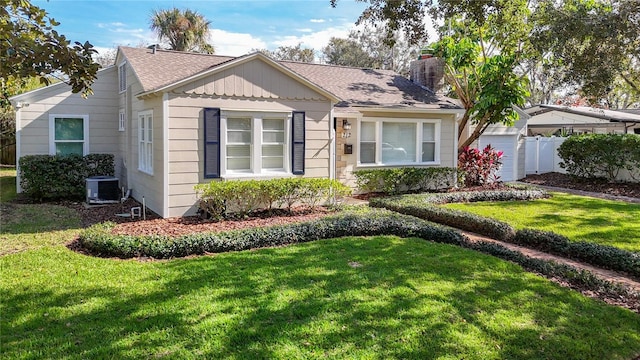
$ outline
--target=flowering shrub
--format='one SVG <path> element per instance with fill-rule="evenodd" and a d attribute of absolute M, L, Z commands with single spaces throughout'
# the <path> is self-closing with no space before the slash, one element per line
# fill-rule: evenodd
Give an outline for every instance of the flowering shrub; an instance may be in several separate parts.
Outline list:
<path fill-rule="evenodd" d="M 503 151 L 497 151 L 490 146 L 492 145 L 488 145 L 481 151 L 476 148 L 466 147 L 459 156 L 458 160 L 459 168 L 463 173 L 465 186 L 479 186 L 489 184 L 498 181 L 499 177 L 496 173 L 500 168 L 502 164 L 501 160 L 503 155 Z"/>

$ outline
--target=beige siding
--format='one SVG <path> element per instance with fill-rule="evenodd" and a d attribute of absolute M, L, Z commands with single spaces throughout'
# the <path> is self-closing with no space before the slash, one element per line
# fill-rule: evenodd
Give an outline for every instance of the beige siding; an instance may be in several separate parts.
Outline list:
<path fill-rule="evenodd" d="M 195 80 L 173 91 L 178 94 L 201 95 L 219 97 L 238 97 L 260 99 L 282 99 L 327 101 L 325 97 L 287 74 L 258 58 Z"/>
<path fill-rule="evenodd" d="M 49 129 L 49 116 L 58 114 L 71 115 L 89 115 L 89 121 L 89 153 L 105 153 L 114 154 L 117 163 L 122 153 L 116 141 L 112 141 L 118 134 L 117 86 L 116 79 L 117 68 L 111 67 L 99 72 L 98 77 L 92 86 L 94 93 L 83 100 L 80 94 L 73 94 L 69 86 L 62 84 L 57 84 L 18 96 L 17 100 L 30 104 L 20 110 L 20 124 L 17 124 L 20 130 L 20 147 L 19 152 L 21 156 L 41 154 L 49 154 L 50 150 Z M 119 169 L 116 165 L 116 175 L 119 175 Z"/>
<path fill-rule="evenodd" d="M 169 176 L 169 217 L 195 214 L 197 200 L 194 185 L 211 180 L 204 178 L 204 152 L 203 107 L 213 107 L 231 111 L 273 111 L 287 113 L 296 110 L 306 112 L 306 128 L 305 177 L 329 177 L 329 152 L 330 116 L 331 104 L 327 101 L 304 101 L 273 99 L 269 101 L 243 98 L 218 98 L 206 96 L 190 96 L 171 94 L 169 100 L 169 156 L 168 160 Z M 242 91 L 247 91 L 265 93 L 260 87 L 253 86 L 245 88 L 246 82 L 241 81 L 233 85 L 242 86 Z"/>
<path fill-rule="evenodd" d="M 140 202 L 144 196 L 147 207 L 160 215 L 164 215 L 164 187 L 163 174 L 165 170 L 164 165 L 163 118 L 162 97 L 156 97 L 145 99 L 139 99 L 134 96 L 131 103 L 131 116 L 130 121 L 131 125 L 128 129 L 130 133 L 128 146 L 130 158 L 128 162 L 128 184 L 130 189 L 132 189 L 132 196 Z M 149 110 L 153 111 L 153 174 L 147 174 L 139 169 L 139 140 L 138 136 L 139 128 L 139 123 L 138 114 Z M 135 94 L 141 90 L 138 83 L 134 83 L 127 91 L 131 91 Z"/>

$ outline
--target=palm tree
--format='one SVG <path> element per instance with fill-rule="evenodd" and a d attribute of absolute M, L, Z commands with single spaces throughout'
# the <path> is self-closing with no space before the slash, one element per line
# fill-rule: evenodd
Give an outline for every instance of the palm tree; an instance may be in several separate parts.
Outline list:
<path fill-rule="evenodd" d="M 166 41 L 170 44 L 170 49 L 178 51 L 193 51 L 212 54 L 214 51 L 214 47 L 206 41 L 209 35 L 209 25 L 212 23 L 197 12 L 187 9 L 183 11 L 175 7 L 171 9 L 153 11 L 151 18 L 151 23 L 150 27 L 157 35 L 159 41 Z"/>

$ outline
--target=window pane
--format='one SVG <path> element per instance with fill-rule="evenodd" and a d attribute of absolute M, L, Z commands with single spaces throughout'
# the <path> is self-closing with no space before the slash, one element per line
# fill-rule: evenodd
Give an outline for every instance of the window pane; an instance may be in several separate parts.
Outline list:
<path fill-rule="evenodd" d="M 56 143 L 56 155 L 69 155 L 74 154 L 83 155 L 83 143 L 79 142 L 67 143 L 63 142 L 60 142 Z"/>
<path fill-rule="evenodd" d="M 284 120 L 282 119 L 263 119 L 263 129 L 266 130 L 284 130 Z"/>
<path fill-rule="evenodd" d="M 423 123 L 423 141 L 435 141 L 435 124 L 429 124 L 425 123 L 424 125 Z"/>
<path fill-rule="evenodd" d="M 435 161 L 435 143 L 433 142 L 423 142 L 422 147 L 422 162 L 430 162 Z"/>
<path fill-rule="evenodd" d="M 382 136 L 382 163 L 404 163 L 415 162 L 416 142 L 416 123 L 388 123 L 383 123 Z"/>
<path fill-rule="evenodd" d="M 147 120 L 147 129 L 146 127 L 147 133 L 147 138 L 146 136 L 147 141 L 152 141 L 153 136 L 152 135 L 152 121 L 151 117 L 148 117 Z"/>
<path fill-rule="evenodd" d="M 375 163 L 375 143 L 373 142 L 361 142 L 360 145 L 360 162 L 363 163 Z"/>
<path fill-rule="evenodd" d="M 265 145 L 263 146 L 262 147 L 262 155 L 265 156 L 283 156 L 284 154 L 283 145 Z"/>
<path fill-rule="evenodd" d="M 248 145 L 229 145 L 231 146 L 227 146 L 227 156 L 232 157 L 250 157 L 250 146 Z"/>
<path fill-rule="evenodd" d="M 83 124 L 84 122 L 82 118 L 55 118 L 55 140 L 83 140 L 84 134 Z"/>
<path fill-rule="evenodd" d="M 227 169 L 230 170 L 250 170 L 250 158 L 228 158 L 227 161 Z"/>
<path fill-rule="evenodd" d="M 227 121 L 227 128 L 230 130 L 251 130 L 251 119 L 245 118 L 229 118 Z"/>
<path fill-rule="evenodd" d="M 375 123 L 371 122 L 361 122 L 361 141 L 375 141 Z"/>
<path fill-rule="evenodd" d="M 283 157 L 266 157 L 268 158 L 263 158 L 262 163 L 263 168 L 266 169 L 282 169 L 284 168 L 283 163 Z"/>
<path fill-rule="evenodd" d="M 263 142 L 268 143 L 284 143 L 284 132 L 264 132 L 263 135 Z"/>
<path fill-rule="evenodd" d="M 246 144 L 251 142 L 251 132 L 249 131 L 228 131 L 228 142 L 231 143 L 244 143 Z"/>

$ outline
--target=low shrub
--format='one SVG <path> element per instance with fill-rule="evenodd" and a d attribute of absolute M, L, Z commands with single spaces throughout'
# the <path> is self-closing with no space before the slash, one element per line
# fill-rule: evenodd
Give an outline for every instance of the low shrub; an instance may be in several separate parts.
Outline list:
<path fill-rule="evenodd" d="M 112 223 L 94 225 L 83 232 L 80 237 L 80 244 L 92 253 L 103 256 L 114 256 L 123 258 L 140 257 L 164 258 L 181 257 L 197 254 L 225 252 L 275 246 L 348 236 L 396 235 L 406 237 L 419 237 L 439 242 L 461 245 L 465 242 L 463 235 L 452 229 L 411 217 L 380 209 L 369 209 L 365 211 L 346 211 L 340 214 L 308 222 L 261 228 L 255 228 L 217 233 L 205 233 L 191 234 L 173 238 L 166 236 L 140 236 L 118 235 L 111 233 Z"/>
<path fill-rule="evenodd" d="M 527 270 L 544 276 L 551 279 L 562 279 L 573 288 L 579 290 L 590 290 L 597 294 L 600 299 L 618 299 L 622 297 L 633 299 L 640 300 L 640 293 L 634 291 L 624 286 L 601 278 L 586 270 L 580 270 L 572 266 L 565 264 L 561 264 L 554 261 L 528 257 L 521 253 L 492 242 L 479 241 L 468 243 L 468 248 L 518 264 Z"/>
<path fill-rule="evenodd" d="M 500 179 L 497 173 L 502 164 L 501 160 L 503 155 L 503 151 L 497 151 L 490 146 L 492 145 L 487 145 L 482 151 L 476 148 L 465 147 L 458 157 L 458 167 L 462 174 L 465 186 L 469 187 L 485 185 L 496 182 Z"/>
<path fill-rule="evenodd" d="M 491 238 L 504 241 L 508 241 L 515 236 L 515 230 L 509 225 L 503 222 L 462 211 L 444 208 L 435 205 L 430 201 L 441 194 L 433 194 L 436 196 L 412 196 L 406 195 L 398 197 L 376 198 L 370 199 L 369 206 L 377 208 L 383 208 L 422 219 L 487 236 Z M 412 199 L 412 197 L 418 197 L 422 199 Z"/>
<path fill-rule="evenodd" d="M 360 191 L 368 193 L 375 192 L 390 194 L 399 194 L 407 192 L 419 192 L 452 187 L 456 181 L 456 169 L 443 167 L 416 168 L 412 167 L 403 167 L 401 168 L 369 169 L 357 170 L 353 172 L 356 178 L 356 182 Z"/>
<path fill-rule="evenodd" d="M 608 269 L 625 272 L 640 279 L 640 254 L 631 252 L 613 247 L 594 243 L 582 242 L 573 242 L 561 235 L 550 232 L 528 229 L 517 231 L 515 236 L 512 241 L 513 243 L 536 249 L 545 252 L 577 260 L 597 266 Z"/>
<path fill-rule="evenodd" d="M 615 180 L 621 170 L 627 170 L 633 179 L 640 180 L 640 136 L 633 134 L 584 134 L 569 137 L 558 147 L 558 153 L 562 160 L 560 166 L 566 169 L 569 174 L 579 177 L 590 178 L 598 178 L 603 177 L 611 181 Z"/>
<path fill-rule="evenodd" d="M 91 154 L 86 156 L 74 155 L 28 155 L 20 158 L 19 163 L 21 186 L 24 194 L 35 200 L 41 201 L 47 199 L 82 199 L 85 194 L 85 179 L 92 176 L 113 176 L 115 172 L 114 155 L 110 154 Z"/>
<path fill-rule="evenodd" d="M 295 203 L 314 207 L 333 198 L 340 199 L 350 194 L 351 189 L 336 180 L 320 178 L 278 178 L 280 179 L 258 180 L 214 181 L 194 186 L 199 197 L 199 208 L 212 217 L 216 219 L 227 217 L 243 217 L 256 210 L 270 210 L 275 206 L 290 209 Z"/>

